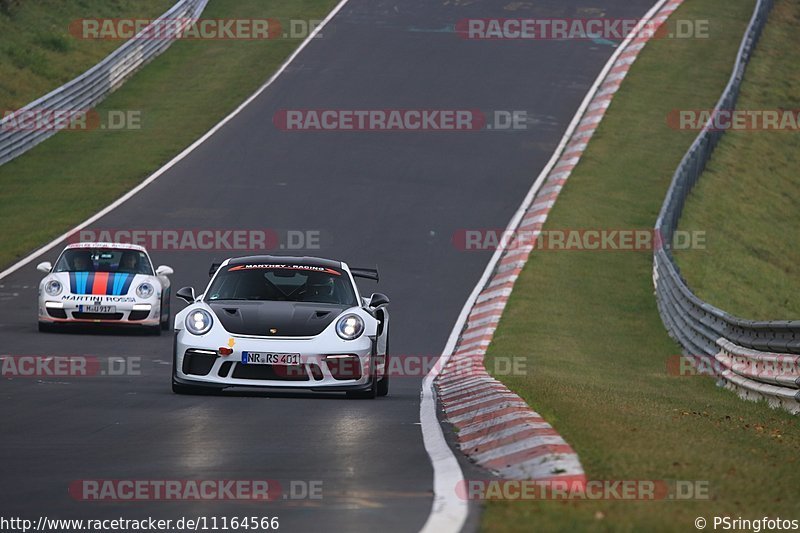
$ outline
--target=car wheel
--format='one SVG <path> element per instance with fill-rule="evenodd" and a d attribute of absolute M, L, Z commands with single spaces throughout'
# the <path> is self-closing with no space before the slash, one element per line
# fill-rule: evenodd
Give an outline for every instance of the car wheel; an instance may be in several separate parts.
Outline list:
<path fill-rule="evenodd" d="M 161 321 L 160 325 L 160 329 L 164 331 L 166 331 L 170 329 L 171 322 L 170 319 L 170 315 L 169 310 L 166 315 L 166 318 Z"/>
<path fill-rule="evenodd" d="M 378 382 L 377 387 L 377 396 L 384 397 L 388 395 L 389 391 L 389 383 L 390 385 L 389 375 L 387 374 Z M 386 359 L 388 365 L 388 355 Z"/>
<path fill-rule="evenodd" d="M 345 394 L 348 398 L 359 399 L 374 399 L 377 397 L 378 391 L 377 368 L 376 365 L 371 365 L 376 368 L 373 368 L 371 377 L 369 389 L 361 391 L 349 391 Z"/>
<path fill-rule="evenodd" d="M 52 324 L 44 322 L 38 322 L 38 331 L 41 332 L 50 332 L 54 331 L 54 327 Z"/>
<path fill-rule="evenodd" d="M 186 385 L 180 384 L 173 380 L 172 383 L 172 389 L 173 393 L 183 395 L 202 395 L 207 392 L 205 388 Z"/>
<path fill-rule="evenodd" d="M 387 341 L 385 358 L 384 367 L 384 375 L 382 379 L 378 381 L 377 388 L 377 396 L 384 397 L 388 395 L 389 391 L 390 376 L 389 374 L 390 362 L 389 349 L 388 336 Z"/>
<path fill-rule="evenodd" d="M 166 331 L 170 329 L 171 320 L 171 313 L 169 299 L 169 292 L 167 291 L 165 295 L 162 296 L 162 311 L 160 316 L 167 318 L 162 318 L 160 325 L 161 330 Z M 166 312 L 165 314 L 164 307 L 164 301 L 166 301 Z"/>

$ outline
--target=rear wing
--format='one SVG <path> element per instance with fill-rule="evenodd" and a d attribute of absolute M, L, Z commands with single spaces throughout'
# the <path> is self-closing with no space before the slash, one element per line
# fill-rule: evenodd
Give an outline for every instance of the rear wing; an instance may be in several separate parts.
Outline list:
<path fill-rule="evenodd" d="M 379 274 L 377 268 L 373 269 L 367 268 L 350 268 L 351 274 L 355 277 L 370 279 L 379 282 Z"/>
<path fill-rule="evenodd" d="M 214 275 L 220 267 L 222 263 L 219 263 L 215 262 L 214 264 L 213 262 L 209 270 L 209 277 L 213 277 Z"/>

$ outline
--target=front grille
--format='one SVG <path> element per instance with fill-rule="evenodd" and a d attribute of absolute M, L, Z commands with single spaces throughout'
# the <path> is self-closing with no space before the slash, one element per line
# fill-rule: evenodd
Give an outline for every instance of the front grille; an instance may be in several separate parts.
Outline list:
<path fill-rule="evenodd" d="M 47 312 L 52 318 L 66 319 L 67 317 L 66 311 L 64 309 L 48 308 L 47 307 Z"/>
<path fill-rule="evenodd" d="M 231 377 L 237 379 L 262 380 L 287 381 L 309 381 L 306 365 L 245 365 L 237 362 Z"/>
<path fill-rule="evenodd" d="M 128 320 L 131 321 L 139 321 L 147 319 L 150 313 L 150 311 L 131 311 Z"/>
<path fill-rule="evenodd" d="M 117 321 L 123 319 L 123 313 L 100 313 L 78 312 L 73 312 L 72 315 L 74 319 L 97 320 L 102 320 Z"/>
<path fill-rule="evenodd" d="M 182 368 L 183 373 L 189 375 L 196 375 L 205 376 L 210 372 L 217 357 L 216 355 L 198 353 L 192 350 L 187 350 L 184 356 Z"/>

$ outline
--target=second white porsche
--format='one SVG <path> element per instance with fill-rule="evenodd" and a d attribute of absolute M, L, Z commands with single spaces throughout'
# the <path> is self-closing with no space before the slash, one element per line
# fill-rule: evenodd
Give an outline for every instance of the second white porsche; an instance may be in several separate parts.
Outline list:
<path fill-rule="evenodd" d="M 40 331 L 52 330 L 54 326 L 73 323 L 144 326 L 157 333 L 170 327 L 170 282 L 168 276 L 174 272 L 169 266 L 160 266 L 155 270 L 147 252 L 142 246 L 116 243 L 78 243 L 67 246 L 53 265 L 46 261 L 37 266 L 39 271 L 46 273 L 39 286 L 38 313 Z"/>

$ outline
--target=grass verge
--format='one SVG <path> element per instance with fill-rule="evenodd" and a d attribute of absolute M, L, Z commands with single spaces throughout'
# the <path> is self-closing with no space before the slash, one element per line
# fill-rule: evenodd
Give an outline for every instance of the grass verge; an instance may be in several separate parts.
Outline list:
<path fill-rule="evenodd" d="M 800 503 L 792 496 L 800 453 L 800 433 L 795 416 L 742 400 L 705 377 L 668 376 L 667 361 L 680 350 L 668 337 L 657 312 L 652 281 L 652 255 L 648 252 L 535 252 L 519 279 L 487 356 L 487 368 L 494 368 L 498 357 L 527 357 L 527 375 L 497 376 L 547 418 L 578 452 L 590 480 L 707 480 L 711 497 L 708 501 L 585 501 L 577 502 L 487 501 L 482 528 L 492 531 L 655 531 L 694 530 L 694 518 L 718 515 L 752 518 L 777 515 L 800 516 Z M 674 170 L 696 134 L 668 128 L 666 118 L 672 109 L 700 109 L 713 107 L 729 77 L 735 54 L 754 6 L 754 1 L 692 0 L 679 9 L 675 18 L 710 20 L 711 39 L 657 40 L 648 44 L 618 93 L 607 116 L 551 213 L 545 229 L 587 228 L 652 229 Z"/>
<path fill-rule="evenodd" d="M 96 108 L 101 117 L 111 110 L 135 110 L 141 114 L 142 129 L 62 132 L 24 155 L 0 167 L 0 224 L 4 229 L 0 242 L 0 265 L 7 265 L 42 243 L 47 242 L 99 210 L 129 190 L 203 134 L 257 89 L 279 66 L 302 41 L 295 39 L 249 40 L 178 41 Z M 251 17 L 306 20 L 323 18 L 336 4 L 335 0 L 212 0 L 203 14 L 203 18 L 247 18 Z"/>
<path fill-rule="evenodd" d="M 95 64 L 122 44 L 122 41 L 102 40 L 80 40 L 68 32 L 70 22 L 83 18 L 153 18 L 162 14 L 174 4 L 174 0 L 83 0 L 79 2 L 59 0 L 25 0 L 17 2 L 0 2 L 0 110 L 16 110 L 74 78 Z"/>
<path fill-rule="evenodd" d="M 800 291 L 800 249 L 796 246 L 800 217 L 800 172 L 800 131 L 730 131 L 723 137 L 708 168 L 689 197 L 679 229 L 694 231 L 703 230 L 708 234 L 708 247 L 704 252 L 675 254 L 686 280 L 700 297 L 729 312 L 742 317 L 761 320 L 800 319 L 800 301 L 796 296 Z M 796 31 L 800 20 L 800 3 L 783 1 L 776 4 L 767 27 L 750 63 L 737 107 L 741 110 L 800 109 L 800 73 L 796 67 L 800 62 L 800 34 Z"/>

